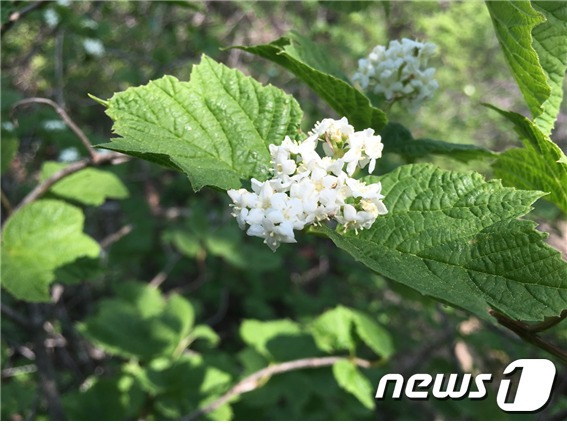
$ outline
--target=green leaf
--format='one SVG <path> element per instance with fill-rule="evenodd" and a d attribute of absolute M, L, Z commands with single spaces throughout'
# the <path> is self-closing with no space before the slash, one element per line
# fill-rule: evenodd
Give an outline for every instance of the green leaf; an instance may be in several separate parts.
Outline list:
<path fill-rule="evenodd" d="M 166 242 L 172 243 L 175 248 L 181 253 L 191 258 L 201 257 L 205 254 L 204 243 L 205 239 L 210 233 L 208 212 L 206 203 L 195 203 L 190 205 L 191 214 L 184 222 L 177 226 L 166 230 L 162 234 L 162 239 Z"/>
<path fill-rule="evenodd" d="M 537 11 L 541 12 L 547 21 L 537 26 L 532 30 L 533 40 L 533 46 L 538 55 L 541 66 L 547 78 L 547 82 L 550 88 L 550 94 L 547 100 L 542 105 L 543 112 L 535 117 L 534 121 L 544 134 L 550 134 L 559 111 L 563 96 L 563 82 L 567 68 L 567 4 L 563 1 L 532 1 L 532 4 Z"/>
<path fill-rule="evenodd" d="M 20 374 L 13 376 L 8 379 L 4 378 L 1 382 L 2 402 L 0 408 L 0 420 L 5 421 L 28 416 L 33 411 L 36 400 L 36 395 L 39 391 L 38 384 L 31 373 L 26 374 Z M 3 358 L 2 364 L 6 364 Z"/>
<path fill-rule="evenodd" d="M 253 348 L 248 346 L 242 350 L 237 354 L 238 361 L 242 365 L 243 369 L 242 374 L 245 376 L 249 375 L 265 367 L 269 364 L 268 360 Z"/>
<path fill-rule="evenodd" d="M 298 324 L 288 319 L 283 320 L 265 321 L 264 322 L 256 320 L 244 320 L 241 325 L 240 330 L 240 335 L 243 341 L 248 345 L 256 349 L 258 352 L 266 357 L 271 358 L 272 356 L 267 346 L 270 340 L 277 338 L 275 337 L 292 335 L 293 336 L 301 334 L 301 330 Z"/>
<path fill-rule="evenodd" d="M 216 346 L 220 343 L 220 338 L 216 332 L 208 325 L 196 325 L 188 337 L 193 341 L 198 339 L 202 339 L 208 342 L 210 346 Z"/>
<path fill-rule="evenodd" d="M 389 333 L 365 313 L 339 305 L 333 309 L 324 313 L 314 320 L 310 327 L 310 330 L 318 347 L 325 352 L 332 353 L 345 350 L 350 353 L 354 353 L 356 348 L 356 341 L 353 336 L 355 332 L 365 344 L 375 353 L 383 358 L 387 358 L 394 352 L 392 340 Z"/>
<path fill-rule="evenodd" d="M 367 314 L 351 309 L 352 320 L 355 326 L 355 330 L 357 334 L 366 345 L 371 348 L 373 352 L 379 355 L 383 358 L 389 358 L 394 352 L 393 342 L 390 335 L 386 330 L 370 317 Z"/>
<path fill-rule="evenodd" d="M 164 311 L 161 315 L 162 320 L 175 330 L 177 333 L 178 342 L 176 348 L 178 348 L 180 343 L 182 343 L 184 339 L 188 337 L 193 327 L 195 315 L 192 305 L 183 297 L 174 293 L 169 298 L 166 304 Z"/>
<path fill-rule="evenodd" d="M 165 309 L 166 303 L 165 299 L 161 296 L 160 292 L 157 288 L 151 287 L 144 283 L 129 282 L 114 286 L 114 291 L 118 297 L 113 299 L 117 299 L 128 304 L 139 312 L 139 316 L 144 319 L 153 317 L 160 314 Z"/>
<path fill-rule="evenodd" d="M 265 246 L 255 242 L 246 237 L 242 231 L 232 221 L 229 225 L 221 227 L 207 236 L 204 242 L 208 252 L 212 255 L 220 257 L 234 267 L 250 272 L 250 271 L 259 272 L 276 269 L 281 266 L 282 260 L 281 256 L 275 255 L 265 249 Z"/>
<path fill-rule="evenodd" d="M 339 306 L 324 313 L 315 320 L 311 326 L 311 331 L 318 347 L 322 350 L 329 353 L 345 350 L 351 353 L 355 351 L 355 342 L 351 331 L 352 319 L 351 311 L 343 306 Z"/>
<path fill-rule="evenodd" d="M 530 110 L 534 120 L 542 132 L 547 135 L 551 132 L 558 113 L 563 94 L 562 83 L 567 67 L 567 44 L 565 40 L 567 36 L 567 4 L 558 1 L 549 2 L 509 1 L 486 1 L 496 33 L 513 74 Z"/>
<path fill-rule="evenodd" d="M 185 355 L 176 360 L 172 361 L 161 358 L 153 360 L 145 367 L 130 363 L 127 367 L 138 379 L 154 400 L 154 409 L 158 416 L 156 419 L 176 419 L 191 412 L 199 407 L 204 407 L 213 398 L 217 398 L 226 391 L 231 380 L 231 375 L 215 366 L 210 361 L 211 356 L 202 356 L 196 353 L 189 356 Z M 220 411 L 226 416 L 228 412 L 224 409 Z"/>
<path fill-rule="evenodd" d="M 541 105 L 546 101 L 550 94 L 550 89 L 547 83 L 545 74 L 541 66 L 536 52 L 532 45 L 532 31 L 534 27 L 544 22 L 545 18 L 532 7 L 530 1 L 525 0 L 515 1 L 504 0 L 506 1 L 487 1 L 486 5 L 490 14 L 498 39 L 502 47 L 505 57 L 533 115 L 538 117 L 543 111 Z"/>
<path fill-rule="evenodd" d="M 81 257 L 74 261 L 58 268 L 55 273 L 55 281 L 65 284 L 75 284 L 80 283 L 97 278 L 98 277 L 105 274 L 105 269 L 101 262 L 101 258 Z"/>
<path fill-rule="evenodd" d="M 74 393 L 67 393 L 63 398 L 63 404 L 67 419 L 76 421 L 91 420 L 94 416 L 103 421 L 108 420 L 113 420 L 115 421 L 131 419 L 137 419 L 146 397 L 140 385 L 134 377 L 127 374 L 123 374 L 115 378 L 94 378 L 90 379 L 90 385 L 84 392 Z"/>
<path fill-rule="evenodd" d="M 560 148 L 547 136 L 542 133 L 537 126 L 527 118 L 517 113 L 503 111 L 492 106 L 487 105 L 509 119 L 514 125 L 517 133 L 524 144 L 524 148 L 516 148 L 510 149 L 499 155 L 497 161 L 492 165 L 496 176 L 502 179 L 505 185 L 514 186 L 520 189 L 539 190 L 549 193 L 544 197 L 559 207 L 567 215 L 567 158 Z"/>
<path fill-rule="evenodd" d="M 99 206 L 103 204 L 106 198 L 119 199 L 124 199 L 130 195 L 126 187 L 114 173 L 91 168 L 87 168 L 67 176 L 53 185 L 50 189 L 51 192 L 58 196 L 88 205 Z M 48 161 L 43 164 L 40 180 L 44 181 L 54 174 L 58 171 L 68 166 L 67 164 Z"/>
<path fill-rule="evenodd" d="M 95 315 L 88 318 L 84 323 L 80 324 L 79 329 L 87 338 L 96 343 L 110 353 L 126 357 L 132 357 L 146 360 L 162 356 L 172 356 L 190 334 L 194 321 L 194 310 L 190 303 L 179 295 L 173 295 L 166 301 L 157 289 L 141 284 L 127 283 L 121 285 L 118 291 L 118 297 L 102 300 Z"/>
<path fill-rule="evenodd" d="M 163 236 L 164 240 L 171 243 L 183 254 L 191 258 L 196 258 L 206 253 L 213 256 L 222 258 L 225 262 L 236 268 L 250 272 L 261 272 L 275 269 L 281 266 L 282 257 L 265 250 L 265 246 L 246 237 L 233 221 L 209 232 L 203 232 L 203 228 L 193 224 L 191 220 L 179 227 L 168 230 Z"/>
<path fill-rule="evenodd" d="M 505 187 L 498 181 L 485 181 L 478 173 L 445 171 L 428 164 L 414 164 L 400 167 L 381 178 L 388 214 L 378 219 L 371 228 L 358 234 L 337 232 L 325 227 L 321 229 L 334 243 L 373 270 L 420 292 L 488 319 L 487 308 L 492 307 L 515 319 L 537 321 L 547 316 L 557 316 L 567 305 L 567 263 L 562 261 L 560 253 L 544 243 L 545 235 L 535 230 L 535 223 L 517 219 L 529 211 L 533 202 L 541 196 L 540 192 L 517 190 Z"/>
<path fill-rule="evenodd" d="M 450 143 L 431 139 L 414 139 L 409 130 L 400 124 L 391 122 L 386 126 L 381 135 L 385 153 L 396 153 L 410 159 L 415 159 L 430 155 L 445 155 L 460 161 L 465 162 L 472 160 L 494 157 L 496 155 L 488 150 L 474 145 Z"/>
<path fill-rule="evenodd" d="M 99 253 L 99 246 L 92 238 L 83 233 L 84 216 L 80 209 L 60 201 L 52 200 L 39 200 L 23 207 L 8 218 L 3 231 L 2 244 L 2 286 L 19 299 L 35 302 L 49 301 L 49 285 L 54 280 L 55 270 L 59 267 L 72 262 L 80 257 L 96 257 Z"/>
<path fill-rule="evenodd" d="M 333 374 L 339 386 L 349 393 L 353 395 L 368 409 L 374 409 L 375 405 L 373 397 L 373 387 L 369 381 L 358 369 L 351 361 L 345 359 L 337 362 L 333 365 Z"/>
<path fill-rule="evenodd" d="M 211 412 L 207 413 L 204 417 L 212 421 L 230 421 L 233 417 L 233 412 L 232 408 L 229 404 L 225 404 L 220 406 L 216 409 Z M 220 395 L 214 395 L 203 401 L 202 406 L 204 407 L 218 399 Z"/>
<path fill-rule="evenodd" d="M 190 258 L 197 258 L 202 251 L 201 242 L 196 235 L 189 231 L 186 231 L 182 229 L 172 229 L 163 233 L 162 237 L 166 242 L 171 242 L 180 253 Z"/>
<path fill-rule="evenodd" d="M 302 112 L 297 102 L 282 91 L 272 86 L 263 86 L 258 82 L 203 55 L 201 63 L 193 67 L 190 82 L 182 82 L 171 76 L 166 76 L 145 86 L 134 88 L 115 94 L 108 102 L 107 114 L 115 121 L 113 130 L 121 137 L 99 147 L 125 153 L 182 171 L 187 174 L 195 191 L 207 185 L 225 189 L 240 187 L 240 179 L 263 178 L 269 175 L 269 144 L 280 144 L 286 135 L 295 136 L 301 120 Z"/>
<path fill-rule="evenodd" d="M 379 109 L 372 106 L 370 100 L 363 94 L 346 81 L 346 77 L 335 67 L 330 55 L 322 51 L 311 41 L 295 33 L 292 33 L 268 44 L 253 46 L 232 46 L 265 58 L 279 64 L 304 81 L 311 89 L 331 106 L 339 115 L 347 117 L 350 123 L 357 129 L 373 128 L 377 131 L 383 129 L 387 122 L 386 114 Z"/>

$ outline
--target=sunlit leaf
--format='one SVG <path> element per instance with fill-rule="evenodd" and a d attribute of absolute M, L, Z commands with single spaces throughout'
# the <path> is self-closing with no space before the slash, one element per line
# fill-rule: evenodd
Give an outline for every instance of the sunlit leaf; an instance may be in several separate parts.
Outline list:
<path fill-rule="evenodd" d="M 533 123 L 528 119 L 517 113 L 503 111 L 493 107 L 492 108 L 509 119 L 514 125 L 518 135 L 524 144 L 524 148 L 516 148 L 510 149 L 499 155 L 497 160 L 493 165 L 495 175 L 503 180 L 504 184 L 527 190 L 541 190 L 548 194 L 544 197 L 557 205 L 567 215 L 567 158 L 560 148 L 547 136 Z"/>
<path fill-rule="evenodd" d="M 84 216 L 81 210 L 64 202 L 53 200 L 40 200 L 25 206 L 8 218 L 2 233 L 2 286 L 16 297 L 22 299 L 35 302 L 42 301 L 49 301 L 49 285 L 55 279 L 55 271 L 58 267 L 71 263 L 81 257 L 97 257 L 99 252 L 99 246 L 92 238 L 83 233 Z"/>
<path fill-rule="evenodd" d="M 182 82 L 171 76 L 166 76 L 145 86 L 130 89 L 116 94 L 106 102 L 107 113 L 114 121 L 113 131 L 120 136 L 102 147 L 131 155 L 182 171 L 187 174 L 195 190 L 209 185 L 224 189 L 240 187 L 240 180 L 255 177 L 261 179 L 268 175 L 270 158 L 268 144 L 280 144 L 286 135 L 296 135 L 303 114 L 297 102 L 282 91 L 272 86 L 263 86 L 258 82 L 203 55 L 200 64 L 193 66 L 190 82 Z"/>
<path fill-rule="evenodd" d="M 103 300 L 98 303 L 96 314 L 90 317 L 78 327 L 87 338 L 103 347 L 108 352 L 122 356 L 143 359 L 150 359 L 162 356 L 171 356 L 177 351 L 179 346 L 190 334 L 193 327 L 194 313 L 193 308 L 189 302 L 179 295 L 173 295 L 166 301 L 157 289 L 144 284 L 123 283 L 118 291 L 120 296 Z"/>
<path fill-rule="evenodd" d="M 129 194 L 128 189 L 114 173 L 93 168 L 87 168 L 70 175 L 55 183 L 50 189 L 51 192 L 61 197 L 88 205 L 98 206 L 103 204 L 107 198 L 116 199 L 125 199 Z M 58 171 L 69 165 L 67 164 L 48 161 L 43 164 L 41 172 L 41 180 L 44 181 Z"/>
<path fill-rule="evenodd" d="M 567 67 L 567 4 L 561 1 L 507 1 L 487 1 L 486 3 L 506 59 L 530 110 L 534 121 L 544 134 L 548 135 L 553 128 L 563 96 L 563 81 Z"/>
<path fill-rule="evenodd" d="M 407 285 L 420 292 L 485 317 L 489 308 L 497 309 L 515 319 L 538 321 L 547 316 L 557 316 L 567 305 L 567 263 L 562 260 L 560 253 L 544 243 L 545 235 L 535 230 L 535 223 L 517 219 L 531 210 L 531 205 L 543 193 L 503 187 L 499 181 L 486 181 L 477 173 L 444 171 L 426 163 L 400 167 L 381 178 L 388 214 L 377 219 L 371 229 L 358 232 L 339 233 L 327 227 L 322 229 L 335 243 L 371 269 L 391 279 Z"/>
<path fill-rule="evenodd" d="M 369 381 L 358 369 L 351 361 L 345 359 L 337 362 L 333 365 L 333 373 L 339 386 L 349 393 L 355 396 L 367 409 L 374 409 L 373 388 Z"/>

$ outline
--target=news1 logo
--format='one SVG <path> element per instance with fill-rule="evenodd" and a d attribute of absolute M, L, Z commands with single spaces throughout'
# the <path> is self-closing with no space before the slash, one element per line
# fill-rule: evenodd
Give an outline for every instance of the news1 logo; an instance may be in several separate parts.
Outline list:
<path fill-rule="evenodd" d="M 550 400 L 556 374 L 556 367 L 551 361 L 544 359 L 520 359 L 512 362 L 505 369 L 497 393 L 497 405 L 505 412 L 534 412 L 544 407 Z M 431 396 L 437 399 L 450 399 L 457 400 L 465 398 L 474 399 L 482 399 L 487 396 L 486 383 L 492 380 L 492 374 L 478 374 L 474 379 L 474 390 L 472 374 L 463 374 L 460 385 L 458 385 L 459 374 L 450 374 L 448 379 L 442 374 L 436 374 L 435 379 L 429 374 L 420 373 L 412 375 L 405 383 L 403 376 L 399 374 L 387 374 L 381 378 L 375 395 L 375 399 L 383 399 L 389 382 L 394 382 L 393 399 L 400 399 L 403 389 L 407 398 L 412 400 L 427 399 Z M 512 391 L 511 376 L 520 373 L 520 377 L 514 393 Z M 429 388 L 433 382 L 433 386 L 430 393 Z"/>

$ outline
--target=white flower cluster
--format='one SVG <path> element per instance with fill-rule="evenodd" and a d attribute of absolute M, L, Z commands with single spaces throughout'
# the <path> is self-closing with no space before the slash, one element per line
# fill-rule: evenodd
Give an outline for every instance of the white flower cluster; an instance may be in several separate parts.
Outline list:
<path fill-rule="evenodd" d="M 435 44 L 429 42 L 425 43 L 405 38 L 400 41 L 394 40 L 390 42 L 388 48 L 381 45 L 376 46 L 367 58 L 359 59 L 358 70 L 353 77 L 353 82 L 359 83 L 363 90 L 371 91 L 375 94 L 382 95 L 389 101 L 395 101 L 399 100 L 409 108 L 416 109 L 425 100 L 431 97 L 438 87 L 437 81 L 433 79 L 435 68 L 427 67 L 429 59 L 434 55 L 436 48 Z"/>
<path fill-rule="evenodd" d="M 316 125 L 303 142 L 297 142 L 286 137 L 280 145 L 269 145 L 274 174 L 273 178 L 264 182 L 252 178 L 251 183 L 252 192 L 245 189 L 229 190 L 228 194 L 233 202 L 233 214 L 242 230 L 247 229 L 247 235 L 263 238 L 265 243 L 274 251 L 283 243 L 296 243 L 294 232 L 309 225 L 332 219 L 340 223 L 345 231 L 349 229 L 357 230 L 370 228 L 378 216 L 388 212 L 383 202 L 380 183 L 367 184 L 352 177 L 357 168 L 369 165 L 369 172 L 373 172 L 377 158 L 381 157 L 383 146 L 379 135 L 375 135 L 372 129 L 356 132 L 345 117 L 340 120 L 326 119 Z M 316 151 L 320 141 L 323 145 L 326 156 L 322 156 Z"/>

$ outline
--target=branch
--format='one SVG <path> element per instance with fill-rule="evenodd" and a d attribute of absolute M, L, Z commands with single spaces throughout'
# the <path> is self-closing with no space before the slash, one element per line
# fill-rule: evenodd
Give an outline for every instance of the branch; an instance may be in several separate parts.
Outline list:
<path fill-rule="evenodd" d="M 40 307 L 32 304 L 31 308 L 32 314 L 32 318 L 38 326 L 33 339 L 34 350 L 36 358 L 37 371 L 39 376 L 39 385 L 45 397 L 47 404 L 48 415 L 51 420 L 64 420 L 65 416 L 62 405 L 55 377 L 55 372 L 50 354 L 45 346 L 45 341 L 46 333 L 42 326 L 45 320 L 41 313 Z"/>
<path fill-rule="evenodd" d="M 10 29 L 13 25 L 25 15 L 34 10 L 47 4 L 46 0 L 40 0 L 31 3 L 24 7 L 20 10 L 11 13 L 6 23 L 2 24 L 0 31 L 1 35 L 4 35 L 6 31 Z"/>
<path fill-rule="evenodd" d="M 538 324 L 529 327 L 529 332 L 536 333 L 541 332 L 547 330 L 556 325 L 566 318 L 567 318 L 567 309 L 562 311 L 562 313 L 558 316 L 549 318 Z"/>
<path fill-rule="evenodd" d="M 37 366 L 34 364 L 30 364 L 28 365 L 20 366 L 3 369 L 1 372 L 1 377 L 4 378 L 8 378 L 19 375 L 23 374 L 34 373 L 37 371 Z"/>
<path fill-rule="evenodd" d="M 45 193 L 57 182 L 67 176 L 83 169 L 91 165 L 98 165 L 109 162 L 114 163 L 124 160 L 126 156 L 118 153 L 104 154 L 99 153 L 94 149 L 87 136 L 69 116 L 61 106 L 52 100 L 45 98 L 35 97 L 24 99 L 15 103 L 11 110 L 10 115 L 12 118 L 17 108 L 30 104 L 45 104 L 51 106 L 58 114 L 72 131 L 75 133 L 89 153 L 90 158 L 78 161 L 57 172 L 41 183 L 31 192 L 27 195 L 13 211 L 14 212 L 37 199 Z"/>
<path fill-rule="evenodd" d="M 534 331 L 531 327 L 519 321 L 515 321 L 496 311 L 492 310 L 489 313 L 497 319 L 498 323 L 507 328 L 524 340 L 534 345 L 559 358 L 563 362 L 567 364 L 567 352 L 561 348 L 547 341 L 543 340 L 540 336 L 536 334 L 538 330 Z"/>
<path fill-rule="evenodd" d="M 229 301 L 230 293 L 226 286 L 224 286 L 221 292 L 219 306 L 217 310 L 213 315 L 204 322 L 211 327 L 219 323 L 226 315 L 228 311 L 229 305 Z"/>
<path fill-rule="evenodd" d="M 329 270 L 329 266 L 330 266 L 328 258 L 325 256 L 321 256 L 318 264 L 314 267 L 302 273 L 292 273 L 291 278 L 292 282 L 301 285 L 305 285 L 310 283 L 316 279 L 326 274 Z"/>
<path fill-rule="evenodd" d="M 45 104 L 51 106 L 57 113 L 71 130 L 75 133 L 87 150 L 91 159 L 96 163 L 100 155 L 93 147 L 89 139 L 74 121 L 69 116 L 65 111 L 62 106 L 51 100 L 46 98 L 35 97 L 33 98 L 27 98 L 15 103 L 11 110 L 10 116 L 12 117 L 17 108 L 30 104 Z"/>
<path fill-rule="evenodd" d="M 201 416 L 211 412 L 228 402 L 234 397 L 240 394 L 255 390 L 261 386 L 264 380 L 274 375 L 296 370 L 310 368 L 317 368 L 331 366 L 341 360 L 350 360 L 360 367 L 367 368 L 371 367 L 373 363 L 365 359 L 334 356 L 328 357 L 301 359 L 282 363 L 269 366 L 256 372 L 240 381 L 223 395 L 208 405 L 193 412 L 180 419 L 183 420 L 193 420 Z"/>
<path fill-rule="evenodd" d="M 172 270 L 182 257 L 182 254 L 174 253 L 168 260 L 163 270 L 160 271 L 149 283 L 150 287 L 158 288 L 168 277 Z"/>
<path fill-rule="evenodd" d="M 5 208 L 7 215 L 11 215 L 13 210 L 11 204 L 9 200 L 3 191 L 0 190 L 1 199 L 1 203 L 4 208 Z"/>
<path fill-rule="evenodd" d="M 72 163 L 67 167 L 56 172 L 47 179 L 38 185 L 22 200 L 18 206 L 14 208 L 13 212 L 15 212 L 24 206 L 36 200 L 44 194 L 56 183 L 65 177 L 86 168 L 91 165 L 99 165 L 105 163 L 113 163 L 121 161 L 128 157 L 118 153 L 102 154 L 96 153 L 97 157 L 97 160 L 89 159 L 85 159 Z"/>
<path fill-rule="evenodd" d="M 65 107 L 64 92 L 64 61 L 63 56 L 64 34 L 65 34 L 63 29 L 59 29 L 56 34 L 55 41 L 54 69 L 56 78 L 55 79 L 55 98 L 58 104 L 63 108 Z"/>
<path fill-rule="evenodd" d="M 117 231 L 105 237 L 99 244 L 102 249 L 107 249 L 107 248 L 121 239 L 132 231 L 133 226 L 129 224 L 123 226 Z"/>
<path fill-rule="evenodd" d="M 89 166 L 92 162 L 88 159 L 85 159 L 71 164 L 71 165 L 56 172 L 47 179 L 35 187 L 20 203 L 14 210 L 14 212 L 26 205 L 34 201 L 45 193 L 56 183 L 65 177 L 81 170 Z"/>
<path fill-rule="evenodd" d="M 11 320 L 24 328 L 29 329 L 33 327 L 31 322 L 24 316 L 9 306 L 1 302 L 0 307 L 1 313 Z"/>

